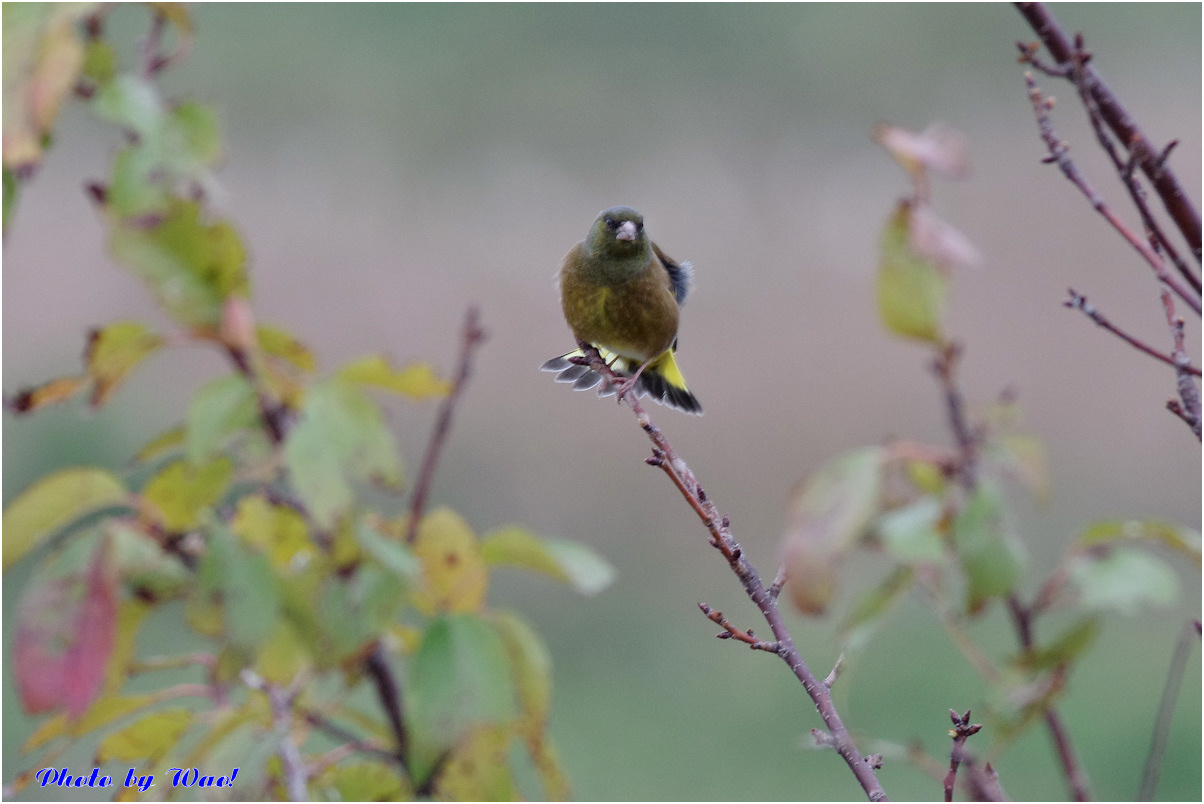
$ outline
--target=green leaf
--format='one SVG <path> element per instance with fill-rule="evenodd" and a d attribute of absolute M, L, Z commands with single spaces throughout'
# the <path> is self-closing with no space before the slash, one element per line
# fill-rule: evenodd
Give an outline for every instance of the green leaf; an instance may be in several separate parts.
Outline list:
<path fill-rule="evenodd" d="M 156 85 L 152 79 L 133 74 L 127 73 L 102 86 L 95 96 L 92 105 L 94 113 L 102 120 L 121 126 L 136 134 L 142 142 L 158 140 L 165 114 Z"/>
<path fill-rule="evenodd" d="M 330 528 L 352 505 L 355 499 L 351 483 L 352 478 L 373 480 L 392 487 L 401 484 L 401 465 L 393 435 L 384 422 L 380 410 L 362 390 L 343 380 L 334 378 L 314 384 L 307 393 L 299 421 L 290 434 L 284 449 L 285 462 L 294 486 L 315 521 L 323 528 Z"/>
<path fill-rule="evenodd" d="M 144 717 L 126 727 L 112 733 L 103 739 L 97 750 L 95 761 L 98 765 L 113 761 L 133 762 L 146 759 L 148 765 L 153 766 L 171 750 L 194 720 L 195 715 L 188 709 L 177 707 L 160 710 Z"/>
<path fill-rule="evenodd" d="M 1099 632 L 1101 624 L 1097 616 L 1083 618 L 1065 630 L 1049 645 L 1040 647 L 1027 656 L 1021 657 L 1020 664 L 1030 670 L 1042 670 L 1069 664 L 1083 654 L 1094 642 Z"/>
<path fill-rule="evenodd" d="M 141 322 L 121 321 L 92 332 L 86 354 L 88 372 L 95 382 L 91 403 L 95 407 L 104 403 L 133 368 L 146 357 L 162 346 L 163 341 Z"/>
<path fill-rule="evenodd" d="M 75 520 L 106 507 L 124 502 L 127 493 L 122 481 L 110 472 L 95 468 L 69 468 L 50 474 L 22 492 L 13 500 L 3 513 L 3 567 L 5 571 L 38 545 Z"/>
<path fill-rule="evenodd" d="M 348 381 L 376 387 L 416 399 L 445 396 L 450 392 L 451 384 L 439 378 L 427 363 L 414 363 L 400 370 L 394 369 L 382 355 L 372 355 L 350 362 L 340 370 L 339 376 Z"/>
<path fill-rule="evenodd" d="M 865 645 L 869 640 L 873 633 L 894 604 L 911 586 L 915 578 L 915 572 L 911 566 L 899 566 L 883 582 L 868 591 L 861 599 L 841 627 L 842 639 L 847 650 L 855 650 Z"/>
<path fill-rule="evenodd" d="M 223 623 L 225 632 L 234 645 L 245 650 L 254 650 L 264 643 L 271 635 L 279 614 L 279 597 L 276 579 L 267 557 L 259 553 L 243 549 L 237 540 L 222 526 L 211 529 L 204 562 L 204 572 L 211 578 L 216 576 L 224 612 Z"/>
<path fill-rule="evenodd" d="M 510 660 L 510 667 L 522 713 L 521 729 L 528 734 L 542 731 L 546 724 L 550 709 L 552 690 L 552 659 L 546 646 L 532 627 L 514 612 L 498 611 L 491 614 L 490 621 L 501 637 Z"/>
<path fill-rule="evenodd" d="M 135 453 L 133 460 L 140 463 L 144 463 L 185 445 L 186 429 L 184 425 L 177 425 L 152 439 L 144 445 Z"/>
<path fill-rule="evenodd" d="M 481 556 L 487 564 L 511 566 L 531 570 L 570 585 L 581 594 L 593 595 L 608 587 L 614 580 L 615 570 L 607 561 L 589 547 L 573 542 L 546 537 L 539 537 L 523 527 L 511 525 L 496 530 L 486 535 L 481 544 Z"/>
<path fill-rule="evenodd" d="M 881 244 L 881 257 L 877 282 L 877 295 L 880 314 L 885 325 L 895 334 L 935 344 L 943 343 L 942 322 L 949 281 L 935 264 L 922 256 L 914 249 L 911 240 L 911 218 L 913 211 L 911 204 L 905 200 L 900 203 L 883 233 Z"/>
<path fill-rule="evenodd" d="M 886 550 L 897 560 L 909 563 L 935 563 L 943 561 L 945 556 L 944 541 L 938 531 L 938 526 L 943 514 L 943 506 L 939 500 L 929 497 L 924 497 L 909 505 L 884 514 L 879 518 L 876 528 Z"/>
<path fill-rule="evenodd" d="M 1125 615 L 1134 615 L 1144 608 L 1166 608 L 1172 605 L 1178 596 L 1179 584 L 1175 573 L 1159 558 L 1134 549 L 1097 549 L 1076 557 L 1071 566 L 1070 579 L 1081 595 L 1081 603 L 1085 608 L 1104 611 L 1110 610 Z"/>
<path fill-rule="evenodd" d="M 986 455 L 1016 477 L 1033 496 L 1041 503 L 1048 503 L 1051 493 L 1051 487 L 1048 468 L 1042 442 L 1033 436 L 1007 435 L 988 443 Z"/>
<path fill-rule="evenodd" d="M 5 167 L 2 172 L 3 184 L 2 221 L 2 232 L 7 235 L 10 218 L 15 212 L 20 192 L 20 183 L 13 171 Z"/>
<path fill-rule="evenodd" d="M 224 456 L 204 464 L 195 465 L 183 460 L 176 461 L 166 466 L 150 479 L 141 492 L 146 501 L 154 506 L 164 527 L 171 532 L 184 532 L 197 526 L 202 512 L 210 508 L 222 498 L 233 476 L 233 463 Z"/>
<path fill-rule="evenodd" d="M 278 358 L 305 372 L 313 372 L 316 368 L 316 361 L 311 351 L 291 334 L 282 329 L 261 324 L 257 329 L 257 335 L 260 348 L 267 355 Z"/>
<path fill-rule="evenodd" d="M 278 620 L 275 624 L 270 636 L 265 640 L 260 648 L 255 665 L 255 672 L 270 683 L 286 686 L 292 683 L 300 673 L 309 668 L 312 663 L 310 655 L 292 625 L 287 620 Z"/>
<path fill-rule="evenodd" d="M 356 525 L 355 533 L 357 541 L 364 549 L 381 563 L 383 567 L 406 581 L 418 580 L 422 572 L 422 564 L 414 554 L 401 542 L 384 536 L 366 523 L 361 522 Z"/>
<path fill-rule="evenodd" d="M 202 463 L 218 450 L 224 438 L 242 429 L 254 426 L 259 422 L 257 392 L 242 375 L 232 374 L 210 381 L 195 393 L 190 403 L 186 424 L 186 454 L 189 460 L 195 464 Z"/>
<path fill-rule="evenodd" d="M 103 85 L 113 80 L 117 71 L 117 56 L 112 44 L 101 39 L 92 39 L 87 41 L 85 48 L 85 54 L 82 72 L 84 78 L 96 85 Z"/>
<path fill-rule="evenodd" d="M 172 149 L 177 152 L 181 170 L 190 170 L 214 165 L 221 158 L 221 139 L 216 113 L 211 107 L 193 102 L 184 102 L 174 108 L 169 114 L 167 122 L 167 136 L 176 140 L 170 144 Z"/>
<path fill-rule="evenodd" d="M 112 520 L 106 530 L 113 541 L 116 565 L 125 586 L 146 604 L 168 600 L 185 594 L 192 581 L 192 574 L 177 555 L 166 553 L 158 539 L 147 534 L 141 524 L 133 525 L 120 520 Z"/>
<path fill-rule="evenodd" d="M 881 448 L 864 448 L 848 452 L 830 461 L 798 484 L 791 492 L 786 511 L 782 553 L 790 598 L 800 612 L 810 615 L 822 615 L 836 590 L 837 580 L 836 567 L 845 552 L 860 540 L 879 510 L 883 452 Z"/>
<path fill-rule="evenodd" d="M 1092 524 L 1076 540 L 1077 545 L 1086 547 L 1121 542 L 1160 542 L 1176 551 L 1192 557 L 1198 567 L 1201 562 L 1201 537 L 1199 532 L 1190 528 L 1169 523 L 1150 520 L 1109 520 Z"/>
<path fill-rule="evenodd" d="M 509 660 L 504 644 L 496 631 L 476 616 L 469 614 L 454 614 L 435 619 L 428 627 L 421 646 L 414 659 L 406 690 L 413 776 L 416 781 L 424 781 L 444 751 L 452 747 L 475 726 L 506 723 L 515 715 L 514 699 Z"/>
<path fill-rule="evenodd" d="M 973 495 L 967 500 L 953 521 L 953 540 L 968 583 L 967 611 L 974 615 L 980 612 L 988 599 L 1005 595 L 1011 591 L 1019 577 L 1024 561 L 1024 552 L 1021 543 L 1006 530 L 1003 520 L 1002 501 L 997 486 L 983 478 Z"/>
<path fill-rule="evenodd" d="M 329 769 L 316 780 L 315 785 L 320 788 L 334 788 L 338 796 L 337 800 L 370 802 L 382 801 L 405 801 L 414 799 L 414 794 L 405 780 L 395 769 L 376 762 L 357 761 L 341 763 Z M 336 800 L 332 795 L 330 800 Z"/>
<path fill-rule="evenodd" d="M 209 224 L 202 220 L 200 203 L 172 199 L 157 225 L 149 228 L 141 222 L 118 223 L 111 232 L 110 249 L 115 259 L 131 268 L 149 287 L 160 303 L 176 320 L 189 327 L 216 329 L 220 324 L 223 301 L 231 294 L 247 295 L 249 286 L 245 271 L 245 253 L 237 235 L 227 222 Z"/>

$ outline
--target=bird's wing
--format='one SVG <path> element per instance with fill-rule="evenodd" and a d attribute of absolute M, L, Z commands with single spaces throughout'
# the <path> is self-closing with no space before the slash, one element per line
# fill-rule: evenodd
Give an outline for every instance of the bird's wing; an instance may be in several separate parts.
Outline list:
<path fill-rule="evenodd" d="M 652 249 L 668 273 L 670 277 L 676 299 L 679 307 L 683 304 L 693 285 L 694 272 L 692 264 L 687 261 L 677 262 L 664 253 L 654 242 Z"/>

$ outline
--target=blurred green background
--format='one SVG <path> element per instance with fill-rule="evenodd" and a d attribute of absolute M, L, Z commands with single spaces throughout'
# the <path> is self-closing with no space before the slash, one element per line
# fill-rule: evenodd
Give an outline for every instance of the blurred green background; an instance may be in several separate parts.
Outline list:
<path fill-rule="evenodd" d="M 1167 347 L 1166 325 L 1149 271 L 1052 166 L 1045 166 L 1013 42 L 1035 38 L 1011 5 L 196 5 L 195 52 L 165 83 L 218 106 L 228 146 L 219 204 L 249 242 L 259 318 L 294 330 L 328 366 L 383 347 L 398 360 L 427 359 L 450 371 L 464 307 L 478 302 L 491 336 L 462 405 L 433 492 L 482 530 L 511 521 L 590 543 L 620 568 L 619 582 L 594 600 L 518 575 L 494 585 L 491 601 L 520 610 L 548 641 L 557 668 L 552 730 L 579 799 L 848 799 L 862 794 L 840 760 L 806 746 L 818 715 L 782 662 L 715 639 L 698 600 L 755 627 L 755 611 L 670 483 L 641 463 L 649 447 L 626 409 L 553 383 L 535 367 L 572 346 L 553 283 L 560 260 L 602 208 L 623 202 L 641 210 L 657 243 L 696 266 L 698 286 L 684 312 L 678 361 L 707 412 L 701 419 L 657 409 L 652 413 L 717 502 L 763 575 L 774 574 L 785 494 L 800 477 L 840 451 L 899 435 L 948 444 L 940 399 L 923 350 L 889 337 L 876 320 L 873 286 L 879 232 L 907 180 L 869 135 L 881 120 L 917 129 L 940 119 L 967 134 L 975 169 L 964 183 L 935 182 L 935 206 L 985 254 L 983 267 L 956 275 L 949 330 L 967 345 L 962 380 L 970 398 L 986 401 L 1011 386 L 1049 455 L 1054 499 L 1040 508 L 1016 492 L 1015 522 L 1040 570 L 1091 520 L 1157 517 L 1200 527 L 1200 448 L 1163 403 L 1175 394 L 1173 374 L 1060 306 L 1069 285 L 1134 334 Z M 138 282 L 112 265 L 81 182 L 104 175 L 117 138 L 69 105 L 48 159 L 24 194 L 3 254 L 4 391 L 77 370 L 87 328 L 122 316 L 166 323 Z M 1194 3 L 1053 6 L 1068 31 L 1084 30 L 1097 67 L 1156 144 L 1179 138 L 1171 163 L 1199 206 L 1201 161 L 1201 7 Z M 1199 615 L 1199 570 L 1184 566 L 1179 608 L 1111 622 L 1072 679 L 1062 709 L 1100 799 L 1134 797 L 1166 668 L 1182 623 Z M 918 741 L 934 756 L 947 755 L 948 708 L 983 710 L 991 697 L 917 600 L 906 601 L 835 687 L 838 708 L 866 752 L 879 740 Z M 79 463 L 121 467 L 145 440 L 177 421 L 192 390 L 225 369 L 218 355 L 197 350 L 151 360 L 101 413 L 60 410 L 3 422 L 4 500 L 52 468 Z M 1200 653 L 1196 645 L 1184 680 L 1159 798 L 1201 798 Z M 1080 167 L 1129 222 L 1135 221 L 1068 85 L 1041 79 L 1059 102 L 1053 120 Z M 1047 734 L 1037 728 L 996 763 L 1006 792 L 1017 800 L 1065 797 Z M 821 677 L 837 658 L 833 623 L 789 616 L 796 643 Z M 17 749 L 32 727 L 20 710 L 5 657 L 3 779 L 24 767 Z M 880 775 L 892 798 L 940 799 L 939 783 L 892 757 Z M 434 409 L 429 405 L 392 411 L 404 453 L 416 468 Z M 996 606 L 973 629 L 998 658 L 1015 644 Z M 28 566 L 4 578 L 4 644 L 8 648 Z M 885 569 L 867 558 L 848 565 L 841 607 Z M 147 23 L 144 9 L 122 8 L 112 16 L 113 33 L 132 46 Z M 169 617 L 146 640 L 172 651 Z M 1189 351 L 1199 356 L 1199 322 L 1192 322 Z"/>

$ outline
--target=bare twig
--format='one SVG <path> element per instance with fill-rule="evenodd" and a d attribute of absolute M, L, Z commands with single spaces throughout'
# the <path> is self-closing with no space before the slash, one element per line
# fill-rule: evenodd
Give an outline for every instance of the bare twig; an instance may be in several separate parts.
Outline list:
<path fill-rule="evenodd" d="M 1192 377 L 1193 373 L 1199 376 L 1198 372 L 1192 372 L 1190 362 L 1185 351 L 1184 320 L 1176 315 L 1173 301 L 1165 289 L 1161 295 L 1168 325 L 1171 329 L 1174 345 L 1172 356 L 1176 371 L 1178 389 L 1182 406 L 1169 408 L 1186 422 L 1200 441 L 1201 437 L 1201 406 L 1198 389 Z"/>
<path fill-rule="evenodd" d="M 1115 326 L 1082 295 L 1071 288 L 1067 290 L 1070 297 L 1062 303 L 1065 307 L 1080 310 L 1096 324 L 1117 336 L 1139 350 L 1159 360 L 1172 366 L 1178 367 L 1174 358 L 1153 348 Z M 1190 375 L 1201 376 L 1201 370 L 1189 364 L 1185 369 Z"/>
<path fill-rule="evenodd" d="M 1149 141 L 1135 121 L 1091 66 L 1085 64 L 1079 74 L 1079 79 L 1098 106 L 1100 115 L 1118 138 L 1137 156 L 1138 165 L 1153 184 L 1168 213 L 1191 247 L 1197 261 L 1201 260 L 1201 219 L 1173 172 L 1155 150 L 1148 146 Z M 1043 3 L 1016 3 L 1020 12 L 1044 43 L 1064 71 L 1060 74 L 1066 78 L 1071 76 L 1075 49 L 1070 39 Z"/>
<path fill-rule="evenodd" d="M 486 337 L 486 332 L 479 326 L 479 309 L 473 305 L 467 311 L 461 333 L 461 348 L 458 369 L 448 396 L 441 403 L 430 440 L 417 479 L 410 507 L 410 514 L 405 537 L 407 543 L 413 544 L 417 535 L 417 529 L 422 516 L 437 464 L 450 427 L 453 414 L 464 387 L 471 374 L 473 354 Z"/>
<path fill-rule="evenodd" d="M 725 630 L 715 635 L 721 639 L 735 639 L 749 645 L 751 649 L 764 651 L 776 654 L 780 651 L 780 644 L 776 642 L 767 642 L 756 638 L 751 629 L 743 630 L 735 626 L 719 611 L 715 610 L 703 603 L 698 603 L 699 609 L 712 621 Z"/>
<path fill-rule="evenodd" d="M 1025 81 L 1041 137 L 1048 149 L 1048 154 L 1043 161 L 1057 164 L 1067 179 L 1071 181 L 1108 222 L 1145 260 L 1160 281 L 1169 287 L 1198 313 L 1202 312 L 1199 294 L 1194 289 L 1186 286 L 1181 278 L 1167 271 L 1164 261 L 1148 242 L 1131 231 L 1113 212 L 1082 175 L 1068 155 L 1069 148 L 1056 136 L 1049 116 L 1050 104 L 1035 83 L 1031 72 L 1025 72 Z"/>
<path fill-rule="evenodd" d="M 1188 624 L 1181 631 L 1167 674 L 1152 735 L 1150 748 L 1144 768 L 1137 799 L 1141 801 L 1152 801 L 1156 790 L 1168 741 L 1175 703 L 1180 687 L 1184 671 L 1192 646 L 1200 641 L 1194 625 Z"/>
<path fill-rule="evenodd" d="M 687 465 L 677 454 L 660 429 L 654 425 L 635 394 L 630 391 L 623 396 L 653 445 L 653 455 L 646 461 L 665 472 L 710 533 L 710 543 L 722 554 L 752 602 L 756 605 L 769 625 L 778 645 L 777 653 L 788 665 L 814 702 L 828 730 L 827 736 L 832 746 L 847 764 L 871 801 L 884 801 L 887 797 L 872 767 L 860 753 L 838 714 L 826 685 L 814 676 L 803 659 L 785 625 L 775 599 L 765 587 L 757 572 L 731 534 L 728 518 L 720 514 Z M 575 358 L 618 384 L 620 379 L 606 364 L 595 349 L 585 350 L 585 357 Z"/>
<path fill-rule="evenodd" d="M 950 710 L 950 715 L 954 728 L 950 730 L 950 736 L 953 740 L 950 755 L 950 762 L 949 769 L 943 780 L 944 792 L 944 800 L 952 803 L 958 768 L 964 759 L 964 745 L 969 736 L 976 734 L 982 728 L 980 724 L 970 724 L 970 710 L 959 716 L 954 710 Z"/>
<path fill-rule="evenodd" d="M 963 488 L 970 490 L 974 488 L 977 482 L 977 464 L 978 446 L 982 434 L 971 427 L 966 417 L 964 400 L 955 380 L 955 374 L 961 351 L 960 345 L 955 342 L 951 342 L 941 350 L 933 366 L 933 370 L 939 380 L 945 400 L 949 422 L 954 435 L 959 453 L 956 468 L 956 474 Z"/>

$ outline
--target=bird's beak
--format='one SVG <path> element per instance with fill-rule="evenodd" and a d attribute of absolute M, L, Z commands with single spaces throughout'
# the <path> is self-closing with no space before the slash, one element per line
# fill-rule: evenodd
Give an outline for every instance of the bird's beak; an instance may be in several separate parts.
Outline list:
<path fill-rule="evenodd" d="M 633 241 L 636 239 L 637 229 L 635 224 L 631 221 L 624 221 L 619 227 L 615 236 L 617 240 L 624 241 Z"/>

